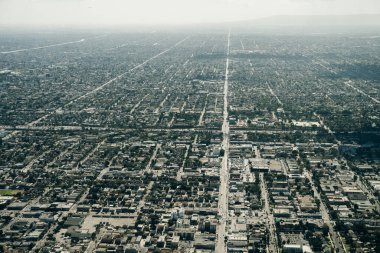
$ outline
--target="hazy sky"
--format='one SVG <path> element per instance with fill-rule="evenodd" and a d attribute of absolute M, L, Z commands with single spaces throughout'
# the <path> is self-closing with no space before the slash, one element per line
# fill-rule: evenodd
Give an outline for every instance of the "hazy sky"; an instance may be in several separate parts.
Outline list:
<path fill-rule="evenodd" d="M 226 21 L 252 19 L 281 14 L 347 14 L 380 13 L 380 0 L 0 0 L 0 24 L 28 24 L 33 25 L 42 24 L 61 25 L 78 24 L 82 25 L 91 24 L 147 24 L 168 23 L 173 24 Z"/>

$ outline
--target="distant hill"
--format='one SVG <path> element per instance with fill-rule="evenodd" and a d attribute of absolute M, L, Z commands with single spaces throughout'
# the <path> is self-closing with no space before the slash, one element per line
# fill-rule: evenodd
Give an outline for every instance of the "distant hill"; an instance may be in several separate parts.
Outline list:
<path fill-rule="evenodd" d="M 190 33 L 225 33 L 228 28 L 232 28 L 233 32 L 252 33 L 285 34 L 337 33 L 368 33 L 380 35 L 380 14 L 361 14 L 357 15 L 282 15 L 256 19 L 228 22 L 182 24 L 162 25 L 164 24 L 142 25 L 137 25 L 133 24 L 127 25 L 82 25 L 74 26 L 22 25 L 0 25 L 0 33 L 19 33 L 54 32 L 68 33 L 83 32 L 93 32 L 116 33 L 120 32 L 143 33 L 157 32 Z"/>
<path fill-rule="evenodd" d="M 359 32 L 361 31 L 380 32 L 380 14 L 361 14 L 359 15 L 311 15 L 305 16 L 301 15 L 291 16 L 282 15 L 250 20 L 242 21 L 231 23 L 232 27 L 239 30 L 265 30 L 267 29 L 280 31 L 281 30 L 285 30 L 319 32 Z"/>
<path fill-rule="evenodd" d="M 380 14 L 362 14 L 358 15 L 326 15 L 294 16 L 288 16 L 284 15 L 280 16 L 275 16 L 248 21 L 252 24 L 257 25 L 277 25 L 302 26 L 310 25 L 315 26 L 357 26 L 380 25 Z"/>

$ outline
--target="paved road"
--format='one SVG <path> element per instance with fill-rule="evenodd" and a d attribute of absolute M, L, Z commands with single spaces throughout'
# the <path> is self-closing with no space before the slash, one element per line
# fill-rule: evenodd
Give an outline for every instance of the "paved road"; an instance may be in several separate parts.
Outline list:
<path fill-rule="evenodd" d="M 188 157 L 188 153 L 190 148 L 190 145 L 186 145 L 186 149 L 183 161 L 180 168 L 177 173 L 176 179 L 178 180 L 176 181 L 181 181 L 182 179 L 183 173 L 184 175 L 183 170 L 185 166 L 187 157 Z"/>
<path fill-rule="evenodd" d="M 335 230 L 334 231 L 333 223 L 330 218 L 328 211 L 324 203 L 321 198 L 320 194 L 317 190 L 311 175 L 310 172 L 307 171 L 303 173 L 305 174 L 305 175 L 309 180 L 311 184 L 314 194 L 320 202 L 320 211 L 322 215 L 322 218 L 325 224 L 328 226 L 330 235 L 330 239 L 336 252 L 347 252 L 342 242 L 341 237 L 337 234 Z"/>
<path fill-rule="evenodd" d="M 208 100 L 209 94 L 207 94 L 206 97 L 204 104 L 203 109 L 199 118 L 198 125 L 199 126 L 203 126 L 204 124 L 204 115 L 205 115 L 208 103 Z"/>
<path fill-rule="evenodd" d="M 154 184 L 154 183 L 152 180 L 148 185 L 145 193 L 143 197 L 140 201 L 135 211 L 135 214 L 138 215 L 141 211 L 142 207 L 145 205 L 145 201 L 148 195 L 149 195 Z M 146 167 L 142 172 L 141 174 L 143 175 L 144 174 L 147 172 L 151 172 L 152 170 L 151 168 L 153 164 L 154 159 L 155 160 L 159 150 L 161 148 L 161 144 L 157 144 L 157 145 Z"/>
<path fill-rule="evenodd" d="M 88 187 L 85 192 L 82 194 L 80 199 L 74 203 L 68 211 L 62 212 L 57 221 L 51 225 L 47 232 L 44 235 L 36 244 L 31 251 L 32 252 L 39 252 L 42 247 L 44 247 L 45 244 L 49 234 L 53 234 L 54 230 L 57 228 L 59 223 L 63 221 L 64 218 L 69 216 L 77 212 L 77 208 L 80 203 L 84 202 L 88 194 L 90 189 Z"/>
<path fill-rule="evenodd" d="M 224 149 L 224 155 L 222 161 L 220 175 L 220 179 L 221 181 L 219 193 L 219 205 L 218 203 L 220 220 L 217 231 L 217 236 L 216 247 L 215 251 L 219 253 L 227 252 L 225 240 L 226 235 L 226 222 L 228 218 L 228 185 L 229 171 L 228 167 L 229 147 L 229 134 L 228 109 L 228 88 L 229 60 L 230 38 L 230 32 L 228 33 L 227 52 L 226 67 L 225 71 L 224 94 L 224 101 L 223 120 L 223 124 L 222 128 L 223 136 L 222 148 Z"/>
<path fill-rule="evenodd" d="M 364 91 L 352 85 L 353 82 L 350 80 L 343 83 L 347 84 L 346 85 L 355 90 L 363 95 L 368 97 L 369 98 L 374 101 L 374 102 L 379 104 L 380 102 L 380 100 L 377 99 L 364 92 Z"/>
<path fill-rule="evenodd" d="M 264 200 L 264 204 L 265 216 L 267 217 L 266 221 L 267 223 L 267 227 L 269 231 L 270 236 L 269 240 L 268 251 L 272 253 L 276 253 L 279 252 L 278 249 L 278 244 L 276 230 L 275 223 L 273 215 L 270 210 L 268 193 L 265 182 L 263 173 L 260 173 L 260 182 L 262 198 Z"/>
<path fill-rule="evenodd" d="M 159 53 L 130 69 L 122 73 L 102 84 L 92 90 L 89 91 L 84 94 L 74 98 L 70 101 L 64 105 L 53 110 L 39 118 L 31 122 L 24 125 L 24 126 L 28 127 L 37 125 L 39 122 L 56 113 L 60 111 L 65 107 L 75 103 L 80 100 L 85 98 L 92 94 L 93 94 L 101 90 L 107 86 L 119 80 L 128 74 L 142 67 L 151 61 L 165 54 L 175 48 L 182 43 L 187 40 L 191 36 L 187 36 L 187 37 L 174 44 L 174 45 Z M 7 139 L 13 136 L 17 133 L 17 131 L 13 131 L 3 138 Z"/>
<path fill-rule="evenodd" d="M 56 47 L 66 45 L 78 43 L 81 43 L 85 41 L 85 39 L 84 38 L 79 40 L 67 42 L 54 44 L 43 46 L 36 47 L 32 48 L 28 48 L 20 49 L 9 51 L 4 51 L 0 52 L 0 54 L 7 54 L 18 53 L 23 52 L 36 50 L 48 48 L 52 47 Z"/>
<path fill-rule="evenodd" d="M 155 160 L 159 150 L 161 148 L 161 144 L 157 144 L 153 153 L 149 161 L 146 166 L 145 170 L 142 171 L 141 174 L 145 174 L 147 172 L 151 172 L 151 168 L 153 164 L 154 159 Z"/>

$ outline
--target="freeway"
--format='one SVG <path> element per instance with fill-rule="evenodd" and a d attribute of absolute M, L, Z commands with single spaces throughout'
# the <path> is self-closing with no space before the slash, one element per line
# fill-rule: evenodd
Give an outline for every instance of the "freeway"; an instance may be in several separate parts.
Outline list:
<path fill-rule="evenodd" d="M 12 133 L 9 133 L 5 139 L 12 137 L 18 132 L 27 131 L 82 131 L 123 132 L 133 131 L 158 132 L 181 132 L 185 131 L 190 132 L 211 132 L 216 133 L 220 132 L 220 128 L 212 127 L 199 127 L 195 126 L 187 127 L 186 126 L 173 128 L 169 127 L 150 127 L 152 126 L 144 127 L 119 127 L 97 126 L 87 126 L 83 127 L 79 125 L 56 125 L 34 126 L 11 126 L 1 125 L 0 130 L 12 131 Z M 235 133 L 261 133 L 268 134 L 291 133 L 295 133 L 297 130 L 262 130 L 241 128 L 229 127 L 231 132 L 232 131 Z M 303 133 L 317 134 L 319 132 L 312 130 L 303 130 Z M 374 131 L 363 131 L 359 133 L 377 133 Z M 351 131 L 352 132 L 347 132 L 352 134 L 357 132 Z"/>

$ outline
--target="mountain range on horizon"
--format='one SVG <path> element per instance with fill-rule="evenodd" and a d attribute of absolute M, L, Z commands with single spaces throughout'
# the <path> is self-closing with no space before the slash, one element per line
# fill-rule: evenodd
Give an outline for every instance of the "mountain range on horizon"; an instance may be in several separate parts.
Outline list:
<path fill-rule="evenodd" d="M 228 23 L 229 26 L 236 31 L 247 32 L 258 32 L 269 33 L 273 32 L 278 33 L 328 33 L 380 33 L 380 14 L 360 14 L 356 15 L 281 15 L 235 22 Z"/>
<path fill-rule="evenodd" d="M 348 32 L 361 33 L 380 33 L 380 14 L 356 14 L 354 15 L 278 15 L 261 18 L 245 20 L 225 22 L 184 24 L 170 25 L 157 24 L 153 25 L 124 24 L 114 25 L 85 25 L 73 26 L 67 25 L 57 26 L 53 25 L 33 26 L 0 26 L 0 31 L 26 31 L 30 32 L 41 31 L 53 31 L 57 29 L 64 31 L 99 31 L 99 30 L 111 32 L 119 31 L 136 32 L 153 31 L 178 32 L 179 30 L 189 32 L 224 32 L 227 26 L 237 32 L 284 33 L 344 33 Z"/>
<path fill-rule="evenodd" d="M 241 21 L 235 22 L 231 22 L 232 25 L 241 25 L 248 24 L 258 26 L 264 25 L 273 26 L 380 26 L 380 14 L 357 14 L 353 15 L 278 15 L 255 19 Z"/>

